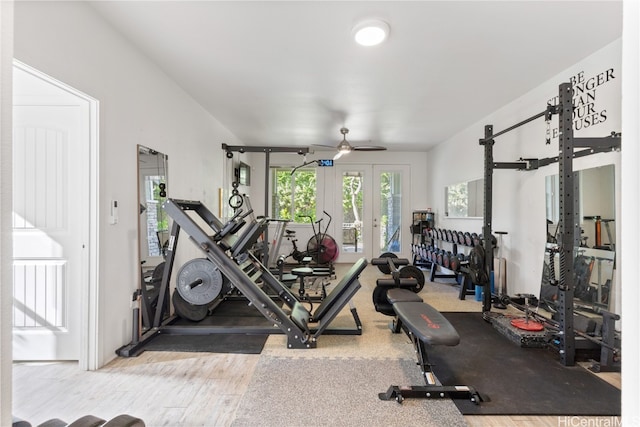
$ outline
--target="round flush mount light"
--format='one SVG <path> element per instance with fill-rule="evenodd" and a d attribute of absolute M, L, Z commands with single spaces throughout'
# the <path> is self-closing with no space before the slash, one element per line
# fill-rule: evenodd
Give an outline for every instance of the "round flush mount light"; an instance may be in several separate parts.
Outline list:
<path fill-rule="evenodd" d="M 379 20 L 368 20 L 358 23 L 353 29 L 354 40 L 359 44 L 365 46 L 374 46 L 383 42 L 389 36 L 389 26 L 386 22 Z"/>

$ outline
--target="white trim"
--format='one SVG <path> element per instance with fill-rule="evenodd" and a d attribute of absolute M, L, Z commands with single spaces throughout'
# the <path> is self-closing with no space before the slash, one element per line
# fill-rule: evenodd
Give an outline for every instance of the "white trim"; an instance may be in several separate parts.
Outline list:
<path fill-rule="evenodd" d="M 63 90 L 70 94 L 86 101 L 89 106 L 89 128 L 90 150 L 89 179 L 89 200 L 90 210 L 87 230 L 88 235 L 84 237 L 87 253 L 83 258 L 82 263 L 83 277 L 87 278 L 89 286 L 83 288 L 81 300 L 87 302 L 81 306 L 81 318 L 87 321 L 81 321 L 81 353 L 79 361 L 79 367 L 84 370 L 95 370 L 99 368 L 99 284 L 98 280 L 99 262 L 99 157 L 99 101 L 92 97 L 26 64 L 14 59 L 12 63 L 15 67 Z"/>

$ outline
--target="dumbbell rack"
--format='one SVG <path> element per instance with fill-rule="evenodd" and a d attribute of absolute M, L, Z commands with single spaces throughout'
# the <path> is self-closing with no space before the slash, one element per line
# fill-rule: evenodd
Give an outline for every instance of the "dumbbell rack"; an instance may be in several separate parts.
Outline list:
<path fill-rule="evenodd" d="M 475 294 L 475 287 L 470 278 L 466 266 L 469 262 L 464 259 L 463 254 L 458 251 L 458 246 L 473 247 L 480 238 L 476 233 L 457 231 L 444 229 L 432 228 L 428 234 L 431 239 L 432 244 L 429 248 L 425 248 L 426 257 L 430 264 L 430 282 L 437 278 L 454 279 L 460 285 L 459 300 L 465 300 L 466 296 Z M 452 246 L 451 251 L 445 252 L 441 247 L 443 242 L 449 242 Z M 454 256 L 458 262 L 456 267 L 451 267 L 451 260 Z"/>

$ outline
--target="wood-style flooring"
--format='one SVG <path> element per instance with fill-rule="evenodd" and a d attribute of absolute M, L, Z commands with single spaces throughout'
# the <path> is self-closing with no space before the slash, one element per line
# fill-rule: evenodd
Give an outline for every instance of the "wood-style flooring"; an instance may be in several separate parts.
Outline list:
<path fill-rule="evenodd" d="M 51 418 L 57 418 L 70 422 L 84 415 L 92 414 L 106 419 L 125 412 L 143 419 L 148 426 L 231 426 L 241 399 L 249 385 L 261 355 L 157 352 L 146 351 L 136 358 L 117 358 L 99 370 L 91 372 L 80 371 L 76 362 L 15 363 L 13 371 L 13 415 L 30 422 L 35 426 Z M 465 416 L 465 421 L 472 427 L 540 426 L 583 425 L 619 425 L 619 418 L 603 420 L 585 417 L 566 418 L 554 416 Z M 458 300 L 458 289 L 450 285 L 427 282 L 425 287 L 430 303 L 443 311 L 460 311 L 477 310 L 480 304 L 469 297 L 464 301 Z M 380 274 L 370 265 L 360 278 L 363 288 L 359 291 L 358 310 L 371 310 L 370 295 L 375 279 Z M 620 373 L 600 373 L 601 377 L 617 387 L 621 387 Z M 286 426 L 286 418 L 281 425 Z"/>

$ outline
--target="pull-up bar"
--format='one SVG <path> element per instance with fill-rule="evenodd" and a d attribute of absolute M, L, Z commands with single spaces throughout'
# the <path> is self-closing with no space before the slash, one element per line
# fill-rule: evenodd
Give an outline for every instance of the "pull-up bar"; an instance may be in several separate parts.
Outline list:
<path fill-rule="evenodd" d="M 496 133 L 492 134 L 488 137 L 480 139 L 480 144 L 483 145 L 488 142 L 492 141 L 494 138 L 509 132 L 532 121 L 544 116 L 546 116 L 547 120 L 550 120 L 551 116 L 558 113 L 558 107 L 553 105 L 548 105 L 545 111 L 538 113 L 533 116 L 526 119 L 508 128 Z"/>

